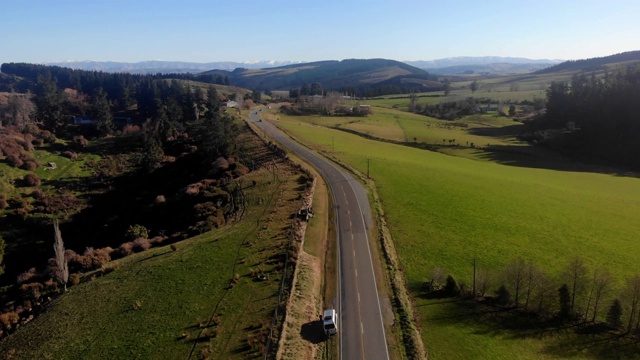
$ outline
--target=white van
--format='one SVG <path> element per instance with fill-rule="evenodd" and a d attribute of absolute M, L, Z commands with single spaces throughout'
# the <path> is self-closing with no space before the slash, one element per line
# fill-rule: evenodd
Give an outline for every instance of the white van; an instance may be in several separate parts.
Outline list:
<path fill-rule="evenodd" d="M 323 323 L 325 334 L 328 336 L 333 335 L 337 333 L 337 314 L 335 310 L 336 309 L 329 309 L 324 311 L 323 316 Z"/>

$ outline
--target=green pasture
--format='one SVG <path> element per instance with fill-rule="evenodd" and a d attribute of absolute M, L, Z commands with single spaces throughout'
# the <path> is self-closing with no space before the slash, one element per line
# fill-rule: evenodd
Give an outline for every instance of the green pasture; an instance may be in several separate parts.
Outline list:
<path fill-rule="evenodd" d="M 366 135 L 394 141 L 442 146 L 444 150 L 460 152 L 462 148 L 482 148 L 488 146 L 497 146 L 518 148 L 522 152 L 527 144 L 516 139 L 515 136 L 522 124 L 506 117 L 500 116 L 495 112 L 473 115 L 454 121 L 448 121 L 392 109 L 377 107 L 373 107 L 373 115 L 365 117 L 290 116 L 278 114 L 282 121 L 351 130 Z M 331 140 L 328 145 L 332 145 Z"/>
<path fill-rule="evenodd" d="M 446 96 L 441 92 L 422 93 L 418 94 L 417 104 L 423 107 L 430 105 L 435 105 L 442 102 L 450 102 L 462 100 L 471 97 L 485 99 L 490 99 L 493 101 L 501 101 L 505 103 L 511 102 L 532 101 L 537 98 L 546 98 L 546 93 L 541 89 L 513 91 L 509 91 L 509 85 L 507 84 L 505 89 L 499 89 L 488 88 L 488 85 L 473 93 L 468 89 L 468 84 L 466 88 L 452 90 L 450 94 Z M 365 103 L 374 106 L 405 111 L 409 111 L 410 99 L 408 95 L 402 96 L 395 95 L 390 97 L 370 99 Z"/>
<path fill-rule="evenodd" d="M 441 102 L 448 102 L 461 100 L 470 97 L 500 101 L 505 103 L 512 102 L 532 101 L 537 98 L 546 98 L 545 92 L 553 81 L 570 81 L 575 72 L 561 72 L 549 74 L 527 74 L 489 78 L 482 78 L 453 81 L 451 85 L 451 92 L 446 97 L 443 91 L 428 92 L 415 94 L 418 98 L 417 102 L 421 107 L 437 104 Z M 409 110 L 410 95 L 388 95 L 367 100 L 366 103 L 374 106 L 405 111 Z M 480 84 L 479 90 L 472 93 L 469 86 L 474 79 Z M 599 71 L 596 76 L 602 76 L 603 72 Z"/>
<path fill-rule="evenodd" d="M 243 177 L 243 184 L 258 183 L 245 189 L 249 208 L 242 221 L 175 244 L 175 252 L 168 245 L 151 249 L 111 263 L 120 266 L 113 272 L 69 288 L 68 292 L 53 302 L 47 311 L 0 343 L 0 353 L 22 359 L 199 359 L 205 348 L 217 358 L 235 359 L 259 356 L 258 350 L 249 346 L 251 338 L 258 338 L 270 323 L 277 300 L 277 293 L 281 278 L 281 260 L 286 249 L 287 233 L 291 221 L 289 215 L 297 204 L 296 174 L 288 174 L 275 181 L 267 170 L 260 170 Z M 267 280 L 257 281 L 257 274 L 267 274 Z"/>
<path fill-rule="evenodd" d="M 564 341 L 578 341 L 570 332 L 553 333 L 548 337 L 541 334 L 521 339 L 518 333 L 498 330 L 455 311 L 455 303 L 424 299 L 419 289 L 421 284 L 429 279 L 429 271 L 435 267 L 443 267 L 460 282 L 470 284 L 472 277 L 472 260 L 477 258 L 479 269 L 497 271 L 517 256 L 532 260 L 552 276 L 559 276 L 569 259 L 576 256 L 582 257 L 591 269 L 602 265 L 616 275 L 616 288 L 621 288 L 625 278 L 638 272 L 637 255 L 640 251 L 637 235 L 640 231 L 640 179 L 604 173 L 577 172 L 547 169 L 541 164 L 536 168 L 498 164 L 492 161 L 477 161 L 409 147 L 365 139 L 359 136 L 306 123 L 299 118 L 290 119 L 282 118 L 279 125 L 307 144 L 329 153 L 366 174 L 368 159 L 371 165 L 370 171 L 380 195 L 403 269 L 422 321 L 423 339 L 433 359 L 469 358 L 488 359 L 532 359 L 561 357 L 590 358 L 598 348 L 576 353 L 562 352 Z M 483 152 L 468 148 L 467 152 Z"/>
<path fill-rule="evenodd" d="M 69 182 L 76 181 L 91 174 L 93 170 L 87 167 L 86 163 L 91 160 L 95 161 L 99 160 L 99 156 L 94 154 L 78 154 L 78 159 L 74 160 L 64 157 L 46 147 L 42 147 L 34 151 L 33 156 L 40 165 L 35 171 L 28 171 L 10 166 L 3 161 L 0 161 L 0 193 L 4 194 L 8 198 L 21 196 L 30 193 L 32 189 L 22 187 L 21 181 L 26 174 L 33 173 L 37 175 L 42 181 L 41 187 L 45 190 L 52 190 L 57 188 L 56 182 Z M 47 166 L 51 162 L 56 163 L 56 168 L 52 169 Z"/>

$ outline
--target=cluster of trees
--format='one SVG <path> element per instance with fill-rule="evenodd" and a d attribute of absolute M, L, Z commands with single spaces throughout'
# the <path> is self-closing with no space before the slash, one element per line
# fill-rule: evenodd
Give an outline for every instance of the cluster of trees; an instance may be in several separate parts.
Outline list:
<path fill-rule="evenodd" d="M 133 95 L 140 82 L 150 78 L 155 80 L 172 79 L 189 80 L 212 84 L 230 85 L 229 77 L 218 74 L 193 74 L 189 73 L 179 74 L 161 74 L 149 75 L 122 73 L 111 73 L 95 71 L 76 70 L 62 67 L 23 63 L 3 63 L 0 68 L 2 73 L 7 77 L 3 83 L 8 87 L 7 91 L 26 92 L 27 90 L 34 92 L 38 76 L 47 76 L 56 80 L 57 86 L 63 89 L 68 88 L 74 89 L 80 92 L 92 93 L 94 89 L 102 88 L 115 103 L 117 109 L 122 109 L 134 102 Z M 16 77 L 23 78 L 27 81 L 18 81 Z"/>
<path fill-rule="evenodd" d="M 625 70 L 614 73 L 605 72 L 604 76 L 600 77 L 593 73 L 589 76 L 583 73 L 574 75 L 570 83 L 562 82 L 554 82 L 547 91 L 546 114 L 531 123 L 534 132 L 540 136 L 538 140 L 555 147 L 559 147 L 565 152 L 629 166 L 640 167 L 640 143 L 637 136 L 640 132 L 640 122 L 638 118 L 640 111 L 640 68 L 632 66 Z"/>
<path fill-rule="evenodd" d="M 373 84 L 364 84 L 338 87 L 337 91 L 345 93 L 354 94 L 358 97 L 365 97 L 369 98 L 374 97 L 392 94 L 402 94 L 417 93 L 433 91 L 439 91 L 444 89 L 444 85 L 434 81 L 434 86 L 429 86 L 417 83 L 405 82 L 401 79 L 395 78 L 387 81 Z"/>
<path fill-rule="evenodd" d="M 640 332 L 640 276 L 636 275 L 627 279 L 623 290 L 617 297 L 615 293 L 617 282 L 614 276 L 604 266 L 591 271 L 582 258 L 576 257 L 569 261 L 558 279 L 554 279 L 533 262 L 518 258 L 510 262 L 500 271 L 496 273 L 481 270 L 477 272 L 472 286 L 460 285 L 450 276 L 444 278 L 445 271 L 439 267 L 431 270 L 431 280 L 424 285 L 428 292 L 446 296 L 467 295 L 474 297 L 480 301 L 513 308 L 520 308 L 539 315 L 543 318 L 555 318 L 562 321 L 605 322 L 615 329 L 626 329 L 626 332 Z"/>
<path fill-rule="evenodd" d="M 410 100 L 410 108 L 413 111 L 424 115 L 447 120 L 454 120 L 462 117 L 462 116 L 474 114 L 480 110 L 475 98 L 469 97 L 463 100 L 447 102 L 443 102 L 433 105 L 425 106 L 423 110 L 417 103 L 417 97 L 413 94 Z"/>
<path fill-rule="evenodd" d="M 350 97 L 337 92 L 329 92 L 324 96 L 298 96 L 295 107 L 281 107 L 281 111 L 294 115 L 309 114 L 316 114 L 328 116 L 365 116 L 369 114 L 369 109 L 361 108 L 357 102 Z"/>
<path fill-rule="evenodd" d="M 309 96 L 318 95 L 323 96 L 325 92 L 321 84 L 317 83 L 313 83 L 310 85 L 304 82 L 301 88 L 294 88 L 289 91 L 289 98 L 298 98 L 301 96 Z"/>

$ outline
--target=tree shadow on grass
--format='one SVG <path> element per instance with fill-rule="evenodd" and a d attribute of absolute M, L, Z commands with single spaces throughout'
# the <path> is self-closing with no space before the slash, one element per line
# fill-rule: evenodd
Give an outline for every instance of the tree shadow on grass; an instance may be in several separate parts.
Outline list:
<path fill-rule="evenodd" d="M 479 158 L 505 165 L 523 167 L 555 170 L 575 172 L 589 172 L 628 177 L 640 177 L 639 173 L 635 171 L 621 167 L 610 166 L 603 164 L 585 162 L 563 155 L 556 151 L 539 146 L 503 145 L 491 145 L 478 154 Z"/>
<path fill-rule="evenodd" d="M 314 344 L 318 344 L 326 340 L 327 338 L 324 332 L 323 323 L 320 319 L 303 324 L 301 327 L 300 334 L 302 338 Z"/>
<path fill-rule="evenodd" d="M 610 329 L 606 324 L 596 323 L 561 322 L 554 318 L 546 318 L 520 308 L 509 308 L 478 303 L 472 300 L 456 298 L 456 301 L 438 302 L 440 308 L 434 316 L 425 318 L 425 321 L 442 325 L 455 325 L 468 328 L 471 334 L 500 338 L 506 341 L 514 341 L 528 339 L 534 339 L 542 341 L 540 351 L 548 356 L 563 358 L 578 356 L 582 358 L 601 359 L 612 359 L 637 358 L 640 353 L 640 339 L 634 336 L 624 336 L 618 332 Z"/>

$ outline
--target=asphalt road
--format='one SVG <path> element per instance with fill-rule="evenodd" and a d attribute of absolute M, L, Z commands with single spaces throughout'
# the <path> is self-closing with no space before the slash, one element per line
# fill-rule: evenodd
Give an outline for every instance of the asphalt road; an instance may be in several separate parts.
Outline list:
<path fill-rule="evenodd" d="M 374 271 L 368 236 L 368 229 L 372 224 L 371 212 L 366 192 L 362 185 L 349 173 L 325 158 L 309 150 L 282 133 L 272 124 L 266 121 L 258 121 L 261 110 L 251 111 L 249 121 L 253 122 L 263 131 L 282 145 L 308 161 L 321 173 L 331 190 L 336 210 L 337 236 L 339 255 L 339 296 L 336 307 L 339 319 L 338 332 L 340 339 L 340 355 L 343 360 L 372 359 L 389 359 L 388 351 L 382 317 L 379 296 L 377 291 Z"/>

